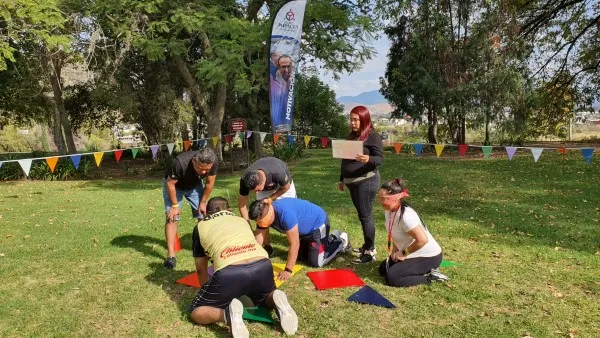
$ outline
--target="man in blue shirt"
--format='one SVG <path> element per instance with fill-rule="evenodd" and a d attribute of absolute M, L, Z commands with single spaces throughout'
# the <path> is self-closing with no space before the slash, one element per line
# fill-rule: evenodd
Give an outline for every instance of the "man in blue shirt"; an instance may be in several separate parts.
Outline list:
<path fill-rule="evenodd" d="M 305 200 L 293 198 L 280 199 L 272 202 L 269 198 L 252 202 L 250 208 L 249 217 L 257 223 L 255 234 L 258 243 L 263 244 L 264 238 L 268 236 L 270 226 L 286 235 L 290 246 L 285 269 L 277 276 L 281 280 L 288 280 L 297 259 L 306 260 L 310 266 L 321 267 L 330 262 L 337 254 L 348 246 L 348 234 L 335 229 L 330 237 L 329 218 L 322 208 Z"/>

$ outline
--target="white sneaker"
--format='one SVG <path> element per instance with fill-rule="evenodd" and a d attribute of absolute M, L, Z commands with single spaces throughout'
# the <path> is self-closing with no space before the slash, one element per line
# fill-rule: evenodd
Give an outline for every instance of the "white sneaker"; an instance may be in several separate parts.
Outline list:
<path fill-rule="evenodd" d="M 429 280 L 432 282 L 445 282 L 449 280 L 449 277 L 443 274 L 437 269 L 432 269 L 429 274 Z"/>
<path fill-rule="evenodd" d="M 292 308 L 288 301 L 286 294 L 280 290 L 275 290 L 273 293 L 273 300 L 275 304 L 277 314 L 279 318 L 282 328 L 287 335 L 292 335 L 296 333 L 298 328 L 298 318 L 296 312 Z"/>
<path fill-rule="evenodd" d="M 242 318 L 243 314 L 243 305 L 238 299 L 234 298 L 226 310 L 227 312 L 226 316 L 228 321 L 227 325 L 228 324 L 231 329 L 232 335 L 235 338 L 249 338 L 249 332 Z"/>
<path fill-rule="evenodd" d="M 337 229 L 331 231 L 330 235 L 334 236 L 334 237 L 339 239 L 341 236 L 341 231 Z"/>
<path fill-rule="evenodd" d="M 342 232 L 339 237 L 341 240 L 343 245 L 342 246 L 342 251 L 343 253 L 347 252 L 351 250 L 348 234 L 346 232 Z"/>

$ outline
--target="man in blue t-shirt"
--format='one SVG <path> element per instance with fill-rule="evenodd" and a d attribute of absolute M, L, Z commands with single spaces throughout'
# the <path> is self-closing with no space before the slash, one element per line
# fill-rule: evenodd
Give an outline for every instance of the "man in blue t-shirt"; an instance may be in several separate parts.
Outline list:
<path fill-rule="evenodd" d="M 269 198 L 252 202 L 248 216 L 258 224 L 255 233 L 258 243 L 263 244 L 264 239 L 268 237 L 269 228 L 272 227 L 276 230 L 286 234 L 290 246 L 285 269 L 277 276 L 281 280 L 287 280 L 290 276 L 297 259 L 306 260 L 310 266 L 321 267 L 330 262 L 338 253 L 346 248 L 349 242 L 347 233 L 334 230 L 331 237 L 328 216 L 322 208 L 305 200 L 293 198 L 280 199 L 272 202 Z"/>

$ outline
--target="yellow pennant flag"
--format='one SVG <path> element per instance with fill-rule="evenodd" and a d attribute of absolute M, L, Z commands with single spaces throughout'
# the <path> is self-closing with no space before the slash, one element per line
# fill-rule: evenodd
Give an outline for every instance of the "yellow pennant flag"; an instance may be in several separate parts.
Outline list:
<path fill-rule="evenodd" d="M 279 273 L 285 270 L 285 266 L 286 268 L 285 264 L 278 263 L 274 263 L 272 264 L 273 268 L 273 271 L 276 287 L 281 287 L 279 286 L 285 282 L 283 281 L 282 281 L 277 278 Z M 292 270 L 291 276 L 295 275 L 297 272 L 301 270 L 304 266 L 300 265 L 301 264 L 296 264 Z"/>
<path fill-rule="evenodd" d="M 435 150 L 438 158 L 441 154 L 445 146 L 445 144 L 435 144 Z"/>
<path fill-rule="evenodd" d="M 93 153 L 97 166 L 99 167 L 103 157 L 104 153 L 102 152 L 95 152 Z"/>
<path fill-rule="evenodd" d="M 220 137 L 214 136 L 212 138 L 214 148 L 216 148 L 218 143 L 219 138 Z"/>
<path fill-rule="evenodd" d="M 58 157 L 53 157 L 49 158 L 46 158 L 46 161 L 52 173 L 54 173 L 55 169 L 58 159 Z"/>
<path fill-rule="evenodd" d="M 305 147 L 308 147 L 308 145 L 311 139 L 311 136 L 307 135 L 305 135 L 304 138 Z"/>

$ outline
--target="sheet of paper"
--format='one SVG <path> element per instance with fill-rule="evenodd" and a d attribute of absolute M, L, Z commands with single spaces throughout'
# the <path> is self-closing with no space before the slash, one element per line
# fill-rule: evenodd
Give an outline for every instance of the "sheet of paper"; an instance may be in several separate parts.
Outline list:
<path fill-rule="evenodd" d="M 363 141 L 339 140 L 332 140 L 332 148 L 333 158 L 350 159 L 355 159 L 358 154 L 363 154 Z"/>

